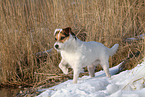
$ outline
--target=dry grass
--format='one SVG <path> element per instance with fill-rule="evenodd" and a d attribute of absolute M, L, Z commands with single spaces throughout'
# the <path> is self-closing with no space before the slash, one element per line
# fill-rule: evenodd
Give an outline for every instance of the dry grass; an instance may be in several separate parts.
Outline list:
<path fill-rule="evenodd" d="M 113 46 L 115 43 L 119 43 L 120 47 L 118 52 L 112 59 L 110 67 L 116 65 L 126 58 L 131 53 L 138 51 L 143 52 L 143 41 L 134 41 L 130 43 L 124 41 L 129 37 L 134 37 L 143 33 L 145 29 L 145 4 L 144 6 L 145 0 L 84 0 L 0 0 L 0 45 L 0 61 L 1 59 L 0 68 L 1 72 L 0 79 L 1 77 L 0 83 L 5 84 L 5 83 L 21 85 L 32 85 L 37 82 L 41 81 L 47 78 L 47 76 L 36 76 L 33 72 L 48 73 L 61 73 L 60 69 L 58 68 L 59 56 L 55 51 L 52 56 L 48 56 L 46 61 L 38 61 L 34 55 L 36 53 L 40 51 L 44 51 L 49 49 L 53 47 L 54 40 L 53 35 L 53 31 L 57 28 L 61 28 L 71 26 L 75 33 L 77 31 L 81 33 L 81 30 L 85 30 L 87 37 L 87 41 L 97 41 L 102 43 L 109 47 Z M 135 64 L 143 57 L 134 57 L 128 65 L 127 70 L 135 66 Z"/>

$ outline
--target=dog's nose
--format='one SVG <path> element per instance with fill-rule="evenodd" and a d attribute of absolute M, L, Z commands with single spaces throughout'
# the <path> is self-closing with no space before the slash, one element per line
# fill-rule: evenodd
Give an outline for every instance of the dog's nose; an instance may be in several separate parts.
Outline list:
<path fill-rule="evenodd" d="M 56 44 L 55 47 L 57 50 L 59 47 L 59 45 Z"/>

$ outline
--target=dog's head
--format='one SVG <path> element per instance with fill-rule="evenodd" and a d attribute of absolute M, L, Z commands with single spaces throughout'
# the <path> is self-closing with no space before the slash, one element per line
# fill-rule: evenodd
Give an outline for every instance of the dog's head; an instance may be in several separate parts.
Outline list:
<path fill-rule="evenodd" d="M 72 31 L 70 27 L 66 27 L 68 28 L 60 29 L 56 29 L 54 33 L 55 38 L 56 42 L 54 45 L 54 48 L 57 50 L 63 50 L 66 46 L 66 45 L 72 41 L 72 40 L 76 39 L 76 37 L 74 33 Z"/>

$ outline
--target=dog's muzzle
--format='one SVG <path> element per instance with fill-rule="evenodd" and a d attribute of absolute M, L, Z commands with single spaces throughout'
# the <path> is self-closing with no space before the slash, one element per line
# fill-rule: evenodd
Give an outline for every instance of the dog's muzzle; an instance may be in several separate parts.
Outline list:
<path fill-rule="evenodd" d="M 60 43 L 56 42 L 54 45 L 54 47 L 56 50 L 60 50 L 61 46 L 60 47 Z"/>

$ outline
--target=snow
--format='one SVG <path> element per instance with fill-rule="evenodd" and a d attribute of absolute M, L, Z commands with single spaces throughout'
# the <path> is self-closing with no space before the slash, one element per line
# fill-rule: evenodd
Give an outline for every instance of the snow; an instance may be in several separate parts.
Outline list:
<path fill-rule="evenodd" d="M 139 35 L 135 38 L 136 37 L 128 38 L 126 39 L 129 40 L 133 40 L 144 39 L 145 33 L 144 33 L 140 35 Z"/>
<path fill-rule="evenodd" d="M 118 65 L 112 68 L 110 68 L 110 72 L 112 75 L 112 77 L 111 78 L 107 78 L 105 75 L 104 71 L 100 71 L 95 73 L 95 77 L 91 78 L 88 76 L 83 76 L 81 79 L 80 77 L 77 84 L 72 84 L 72 80 L 69 80 L 56 86 L 47 89 L 39 95 L 36 97 L 145 97 L 145 62 L 141 62 L 143 63 L 137 65 L 134 69 L 124 71 L 118 74 L 116 74 L 119 70 L 119 65 L 120 67 L 121 63 Z"/>

